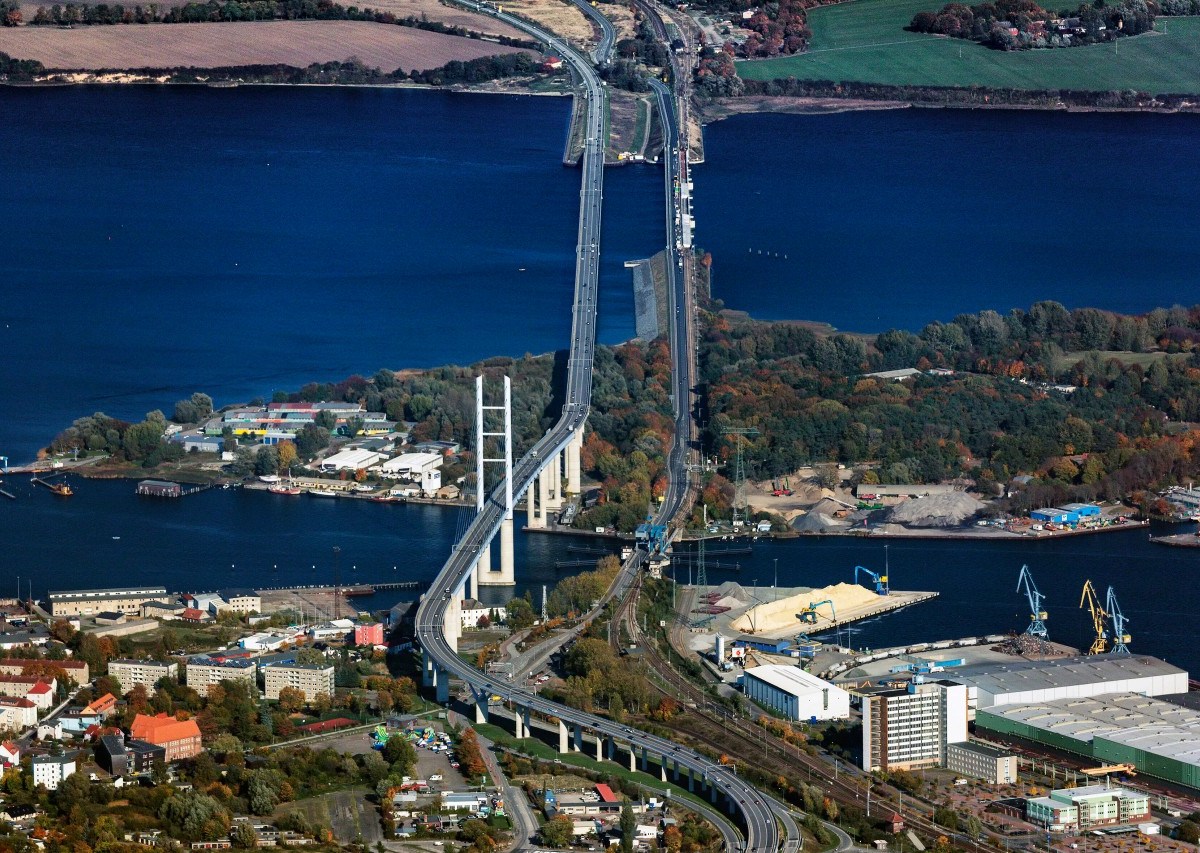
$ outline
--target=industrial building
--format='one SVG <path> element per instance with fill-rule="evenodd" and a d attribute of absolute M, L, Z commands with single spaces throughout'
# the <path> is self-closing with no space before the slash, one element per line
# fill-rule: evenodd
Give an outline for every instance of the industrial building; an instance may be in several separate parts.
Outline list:
<path fill-rule="evenodd" d="M 227 609 L 235 613 L 244 614 L 261 612 L 261 597 L 256 590 L 248 588 L 224 588 L 217 592 L 227 607 L 217 609 Z"/>
<path fill-rule="evenodd" d="M 1077 699 L 1063 699 L 1042 703 L 998 707 L 977 712 L 976 724 L 979 729 L 1021 738 L 1092 759 L 1098 765 L 1131 764 L 1141 773 L 1200 790 L 1200 712 L 1163 700 L 1136 694 L 1124 693 Z"/>
<path fill-rule="evenodd" d="M 886 690 L 864 696 L 862 708 L 862 767 L 869 772 L 945 766 L 948 744 L 967 741 L 968 700 L 966 687 L 949 681 L 919 682 L 914 680 L 907 689 Z"/>
<path fill-rule="evenodd" d="M 304 695 L 306 700 L 312 700 L 322 692 L 331 698 L 334 694 L 334 677 L 335 669 L 333 665 L 305 664 L 292 663 L 268 666 L 263 668 L 265 697 L 269 700 L 278 700 L 281 690 L 288 687 L 300 690 Z"/>
<path fill-rule="evenodd" d="M 1054 789 L 1048 796 L 1026 799 L 1026 817 L 1031 822 L 1040 824 L 1054 831 L 1085 831 L 1104 826 L 1129 826 L 1145 821 L 1150 815 L 1149 796 L 1142 792 L 1102 785 L 1093 785 L 1069 789 Z"/>
<path fill-rule="evenodd" d="M 145 588 L 121 588 L 57 591 L 48 592 L 48 598 L 52 616 L 56 617 L 86 615 L 93 615 L 97 613 L 111 611 L 134 615 L 139 614 L 143 603 L 153 601 L 167 601 L 167 592 L 165 587 L 149 587 Z"/>
<path fill-rule="evenodd" d="M 163 662 L 150 660 L 117 659 L 109 662 L 108 673 L 119 682 L 122 693 L 127 693 L 139 684 L 144 686 L 148 695 L 154 695 L 157 683 L 163 678 L 178 679 L 178 664 L 173 662 Z"/>
<path fill-rule="evenodd" d="M 242 658 L 212 658 L 204 656 L 189 658 L 185 667 L 186 684 L 202 696 L 207 696 L 209 686 L 220 684 L 223 681 L 244 681 L 254 686 L 257 669 L 256 662 Z"/>
<path fill-rule="evenodd" d="M 1080 698 L 1112 693 L 1138 693 L 1148 696 L 1156 696 L 1187 693 L 1187 672 L 1159 659 L 1137 655 L 1082 655 L 1036 661 L 1020 659 L 999 664 L 991 663 L 964 666 L 946 674 L 945 678 L 968 687 L 971 710 L 984 709 L 1002 705 L 1048 702 L 1066 698 Z"/>
<path fill-rule="evenodd" d="M 808 673 L 796 666 L 780 665 L 765 665 L 746 669 L 743 678 L 743 685 L 746 696 L 759 704 L 777 711 L 792 721 L 844 719 L 849 716 L 849 692 Z"/>
<path fill-rule="evenodd" d="M 331 473 L 344 470 L 351 471 L 368 468 L 381 462 L 387 458 L 386 454 L 360 449 L 350 449 L 341 451 L 321 460 L 319 467 L 322 472 Z"/>
<path fill-rule="evenodd" d="M 947 743 L 946 754 L 946 768 L 961 776 L 978 779 L 993 784 L 1011 784 L 1017 782 L 1018 772 L 1017 756 L 1012 753 L 986 744 L 975 742 Z"/>

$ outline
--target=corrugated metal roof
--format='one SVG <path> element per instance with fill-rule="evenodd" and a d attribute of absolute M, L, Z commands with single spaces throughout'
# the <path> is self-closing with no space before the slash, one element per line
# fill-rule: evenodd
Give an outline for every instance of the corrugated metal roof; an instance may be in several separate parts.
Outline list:
<path fill-rule="evenodd" d="M 948 680 L 972 686 L 992 694 L 996 694 L 1100 683 L 1157 676 L 1186 675 L 1185 671 L 1160 659 L 1144 656 L 1106 656 L 1076 656 L 1040 661 L 1023 660 L 998 664 L 991 663 L 966 666 L 944 674 Z"/>

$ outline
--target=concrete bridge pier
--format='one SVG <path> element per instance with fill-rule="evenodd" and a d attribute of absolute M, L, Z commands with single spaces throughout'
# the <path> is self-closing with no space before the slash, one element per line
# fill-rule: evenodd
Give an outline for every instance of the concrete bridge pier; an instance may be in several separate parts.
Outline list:
<path fill-rule="evenodd" d="M 629 768 L 629 772 L 635 772 L 637 768 L 636 765 L 636 753 L 635 748 L 631 743 L 628 748 Z"/>
<path fill-rule="evenodd" d="M 598 763 L 603 760 L 603 748 L 604 740 L 603 735 L 597 733 L 595 736 L 595 759 Z"/>
<path fill-rule="evenodd" d="M 468 583 L 467 585 L 469 596 L 472 600 L 478 600 L 478 582 L 481 557 L 472 568 L 468 575 Z"/>
<path fill-rule="evenodd" d="M 539 504 L 538 515 L 540 528 L 546 528 L 548 524 L 548 515 L 550 506 L 550 476 L 548 472 L 548 468 L 544 468 L 539 473 L 537 477 L 537 484 Z"/>
<path fill-rule="evenodd" d="M 514 526 L 512 517 L 507 517 L 502 521 L 500 529 L 500 572 L 495 581 L 496 585 L 513 585 L 515 581 L 514 552 Z"/>
<path fill-rule="evenodd" d="M 695 789 L 695 775 L 693 770 L 689 768 L 687 771 L 688 779 L 688 788 L 689 792 L 694 793 Z"/>
<path fill-rule="evenodd" d="M 614 761 L 615 759 L 616 746 L 615 742 L 611 737 L 606 740 L 606 753 L 608 761 Z"/>
<path fill-rule="evenodd" d="M 436 665 L 428 653 L 422 653 L 422 686 L 427 688 L 434 686 Z"/>
<path fill-rule="evenodd" d="M 709 785 L 710 793 L 710 799 L 713 804 L 716 804 L 718 801 L 718 789 L 710 781 Z"/>
<path fill-rule="evenodd" d="M 519 740 L 526 737 L 525 730 L 525 721 L 523 718 L 523 713 L 521 709 L 516 709 L 514 716 L 514 737 Z"/>
<path fill-rule="evenodd" d="M 559 741 L 558 748 L 558 753 L 565 753 L 569 751 L 568 740 L 568 729 L 566 723 L 560 720 L 559 719 L 558 726 Z"/>
<path fill-rule="evenodd" d="M 679 781 L 680 773 L 680 769 L 678 759 L 673 762 L 673 779 L 676 783 Z"/>
<path fill-rule="evenodd" d="M 583 746 L 583 730 L 582 726 L 576 725 L 573 731 L 573 751 L 578 752 L 582 752 Z"/>
<path fill-rule="evenodd" d="M 581 468 L 580 456 L 582 447 L 582 430 L 578 430 L 573 436 L 566 449 L 567 485 L 566 489 L 568 493 L 576 495 L 580 494 Z"/>
<path fill-rule="evenodd" d="M 663 782 L 668 782 L 667 762 L 664 757 L 660 765 L 660 780 Z"/>
<path fill-rule="evenodd" d="M 527 515 L 526 526 L 531 529 L 535 529 L 544 526 L 539 523 L 539 518 L 536 511 L 536 499 L 537 481 L 540 477 L 535 475 L 535 479 L 530 484 L 526 492 L 526 505 Z"/>
<path fill-rule="evenodd" d="M 648 767 L 648 753 L 646 747 L 641 747 L 640 752 L 640 759 L 639 763 L 641 771 L 646 771 Z"/>
<path fill-rule="evenodd" d="M 449 684 L 450 678 L 448 673 L 435 665 L 433 671 L 434 685 L 436 693 L 436 701 L 440 704 L 445 704 L 449 699 Z"/>
<path fill-rule="evenodd" d="M 474 696 L 475 714 L 475 723 L 481 724 L 489 722 L 489 696 L 487 692 L 482 692 L 476 691 Z"/>

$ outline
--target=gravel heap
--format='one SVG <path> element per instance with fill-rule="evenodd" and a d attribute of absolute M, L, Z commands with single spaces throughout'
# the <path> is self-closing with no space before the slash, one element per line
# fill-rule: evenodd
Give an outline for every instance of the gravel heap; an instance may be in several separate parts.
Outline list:
<path fill-rule="evenodd" d="M 895 507 L 890 516 L 890 521 L 918 528 L 949 528 L 961 526 L 985 508 L 984 504 L 964 492 L 954 492 L 926 496 L 905 501 Z"/>

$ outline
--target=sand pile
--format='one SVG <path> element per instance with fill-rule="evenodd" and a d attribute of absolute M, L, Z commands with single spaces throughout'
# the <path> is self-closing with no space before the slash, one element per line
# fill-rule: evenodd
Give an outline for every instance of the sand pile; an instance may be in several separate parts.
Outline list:
<path fill-rule="evenodd" d="M 890 521 L 900 523 L 910 527 L 927 528 L 947 528 L 960 526 L 984 508 L 984 504 L 964 492 L 954 492 L 927 496 L 905 501 L 899 505 L 891 512 Z"/>
<path fill-rule="evenodd" d="M 879 597 L 875 592 L 858 585 L 847 583 L 840 583 L 755 606 L 731 622 L 731 628 L 740 632 L 773 635 L 804 629 L 819 630 L 832 624 L 831 613 L 828 605 L 821 605 L 815 623 L 801 621 L 799 614 L 809 608 L 810 604 L 826 600 L 832 600 L 834 611 L 840 614 L 847 614 L 852 610 L 873 604 Z"/>
<path fill-rule="evenodd" d="M 848 525 L 840 520 L 834 519 L 827 515 L 810 511 L 810 512 L 792 522 L 793 529 L 801 533 L 821 533 L 843 529 Z"/>

